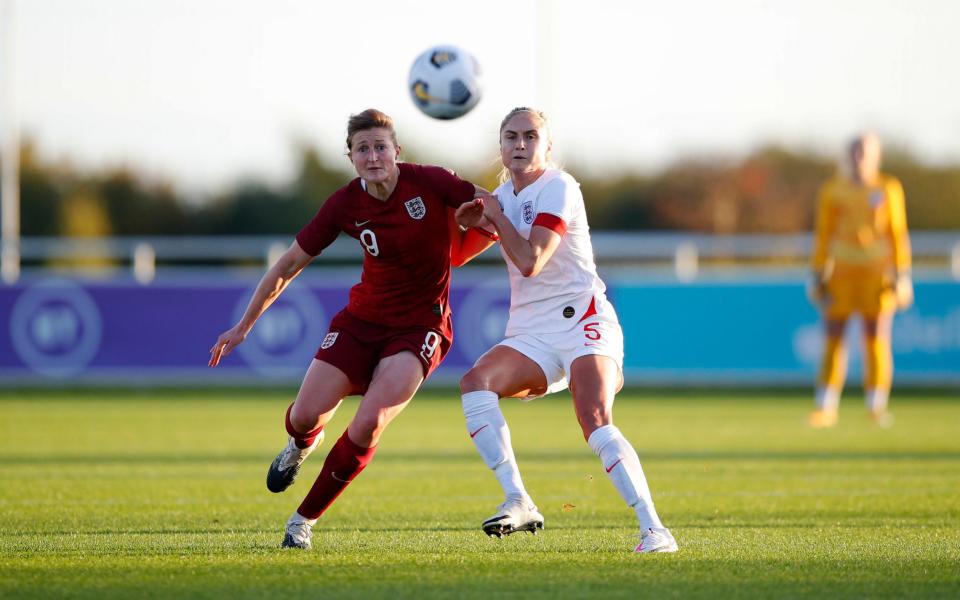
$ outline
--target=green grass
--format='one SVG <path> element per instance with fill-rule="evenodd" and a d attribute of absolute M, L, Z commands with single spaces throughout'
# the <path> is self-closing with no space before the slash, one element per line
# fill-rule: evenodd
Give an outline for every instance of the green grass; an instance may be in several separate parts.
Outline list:
<path fill-rule="evenodd" d="M 498 486 L 471 446 L 454 393 L 423 392 L 388 430 L 376 459 L 316 525 L 313 552 L 279 551 L 283 525 L 318 471 L 325 451 L 345 426 L 356 405 L 348 400 L 330 426 L 330 440 L 306 464 L 300 481 L 285 494 L 269 494 L 263 484 L 266 468 L 284 441 L 282 415 L 292 391 L 60 392 L 0 393 L 0 598 L 93 597 L 461 598 L 804 597 L 960 597 L 960 401 L 949 394 L 895 394 L 896 427 L 883 431 L 869 424 L 852 393 L 846 400 L 837 429 L 813 432 L 802 424 L 808 405 L 807 393 L 637 392 L 620 394 L 615 412 L 618 425 L 639 450 L 660 514 L 679 540 L 680 554 L 633 556 L 635 522 L 579 434 L 567 393 L 525 404 L 510 400 L 504 404 L 525 481 L 547 520 L 540 536 L 520 534 L 501 540 L 486 538 L 477 527 L 500 500 Z"/>

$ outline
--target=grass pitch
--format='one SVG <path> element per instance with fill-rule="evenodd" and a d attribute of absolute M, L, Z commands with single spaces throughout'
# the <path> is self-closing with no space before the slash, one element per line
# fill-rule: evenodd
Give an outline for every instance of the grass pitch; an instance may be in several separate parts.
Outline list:
<path fill-rule="evenodd" d="M 633 556 L 636 523 L 580 435 L 566 393 L 527 404 L 506 400 L 504 407 L 526 484 L 546 517 L 546 530 L 539 536 L 519 534 L 500 540 L 485 537 L 478 527 L 501 500 L 498 487 L 466 436 L 456 394 L 424 391 L 387 431 L 376 459 L 316 525 L 313 552 L 278 550 L 283 526 L 319 470 L 326 451 L 351 417 L 356 403 L 348 400 L 330 426 L 326 443 L 306 463 L 300 480 L 284 494 L 272 495 L 263 486 L 267 466 L 283 444 L 282 413 L 293 392 L 3 392 L 0 401 L 0 597 L 401 598 L 456 598 L 811 597 L 958 597 L 960 589 L 960 399 L 947 395 L 895 393 L 896 426 L 881 431 L 866 420 L 858 399 L 847 397 L 837 429 L 815 432 L 804 427 L 807 393 L 622 393 L 614 410 L 617 424 L 638 449 L 660 513 L 681 544 L 678 555 Z"/>

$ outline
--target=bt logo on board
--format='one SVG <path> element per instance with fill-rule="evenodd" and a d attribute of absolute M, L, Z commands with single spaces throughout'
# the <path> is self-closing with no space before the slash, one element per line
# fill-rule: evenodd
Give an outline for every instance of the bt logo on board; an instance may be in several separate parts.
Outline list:
<path fill-rule="evenodd" d="M 89 293 L 76 283 L 60 279 L 45 279 L 29 285 L 16 300 L 11 311 L 9 327 L 12 345 L 20 359 L 37 373 L 53 377 L 64 377 L 76 374 L 86 368 L 96 355 L 100 347 L 102 336 L 102 321 L 100 311 Z"/>

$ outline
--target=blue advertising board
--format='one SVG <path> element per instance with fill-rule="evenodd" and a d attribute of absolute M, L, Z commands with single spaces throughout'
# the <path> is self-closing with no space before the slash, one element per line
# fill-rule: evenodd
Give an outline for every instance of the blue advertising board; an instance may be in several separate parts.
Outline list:
<path fill-rule="evenodd" d="M 725 383 L 740 385 L 764 385 L 782 383 L 803 383 L 812 381 L 822 356 L 823 334 L 818 313 L 806 300 L 803 281 L 743 281 L 729 282 L 677 283 L 615 286 L 613 295 L 625 333 L 625 372 L 630 381 Z M 896 382 L 936 385 L 957 385 L 960 381 L 960 283 L 951 281 L 917 281 L 915 306 L 895 316 L 892 342 Z M 852 318 L 846 331 L 849 360 L 848 381 L 859 381 L 862 371 L 862 323 Z"/>
<path fill-rule="evenodd" d="M 215 370 L 206 366 L 209 350 L 219 334 L 238 320 L 260 275 L 223 272 L 162 277 L 146 287 L 130 279 L 102 280 L 26 277 L 16 285 L 0 287 L 0 321 L 6 325 L 6 335 L 0 335 L 0 386 L 69 385 L 80 383 L 127 383 L 157 385 L 297 383 L 325 334 L 329 319 L 343 307 L 357 272 L 351 269 L 306 271 L 261 318 L 247 340 Z M 629 384 L 692 384 L 768 385 L 810 383 L 821 353 L 822 336 L 816 312 L 806 302 L 802 282 L 777 279 L 683 283 L 646 281 L 638 277 L 608 277 L 609 293 L 623 324 L 626 342 L 625 374 Z M 897 382 L 933 385 L 960 385 L 960 282 L 927 279 L 916 283 L 916 305 L 895 319 L 893 343 Z M 455 332 L 454 348 L 432 381 L 452 384 L 487 349 L 501 339 L 509 305 L 509 288 L 502 268 L 456 271 L 451 295 Z M 858 323 L 851 324 L 851 378 L 859 373 Z"/>

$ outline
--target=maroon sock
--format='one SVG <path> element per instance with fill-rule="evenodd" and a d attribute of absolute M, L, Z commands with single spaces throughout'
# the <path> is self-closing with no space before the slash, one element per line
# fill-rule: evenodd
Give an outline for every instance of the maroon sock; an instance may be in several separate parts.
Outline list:
<path fill-rule="evenodd" d="M 286 431 L 294 440 L 296 446 L 301 449 L 307 448 L 312 445 L 315 439 L 323 429 L 323 425 L 313 430 L 306 433 L 301 433 L 295 430 L 290 421 L 290 415 L 293 405 L 292 403 L 286 411 L 285 422 Z"/>
<path fill-rule="evenodd" d="M 347 486 L 366 466 L 372 460 L 377 447 L 365 448 L 357 445 L 350 439 L 346 430 L 329 452 L 320 473 L 312 487 L 298 509 L 298 513 L 305 518 L 312 519 L 319 518 L 343 491 Z"/>

